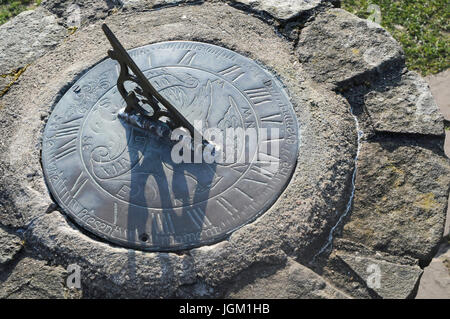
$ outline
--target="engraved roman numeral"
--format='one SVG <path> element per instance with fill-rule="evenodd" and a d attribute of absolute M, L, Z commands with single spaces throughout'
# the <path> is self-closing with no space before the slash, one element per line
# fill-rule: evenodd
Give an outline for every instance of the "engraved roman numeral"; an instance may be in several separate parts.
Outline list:
<path fill-rule="evenodd" d="M 221 196 L 217 198 L 217 203 L 224 208 L 226 213 L 227 213 L 234 219 L 235 216 L 238 212 L 238 210 L 226 199 L 222 196 Z"/>
<path fill-rule="evenodd" d="M 281 116 L 278 112 L 277 114 L 269 115 L 265 116 L 260 118 L 262 122 L 269 123 L 277 124 L 281 124 L 283 121 Z"/>
<path fill-rule="evenodd" d="M 77 125 L 69 127 L 58 129 L 59 130 L 55 133 L 55 137 L 58 138 L 66 137 L 70 136 L 77 135 L 79 127 L 80 126 Z"/>
<path fill-rule="evenodd" d="M 86 184 L 88 180 L 88 178 L 83 174 L 85 173 L 81 172 L 74 184 L 71 190 L 71 194 L 72 193 L 74 198 L 79 194 L 81 190 Z"/>
<path fill-rule="evenodd" d="M 254 178 L 246 177 L 243 179 L 257 184 L 266 185 L 270 180 L 273 174 L 270 172 L 258 166 L 254 165 L 250 168 L 250 172 L 254 174 L 251 175 L 255 177 Z M 260 172 L 264 170 L 264 173 Z"/>
<path fill-rule="evenodd" d="M 173 234 L 175 233 L 175 228 L 172 219 L 171 214 L 166 214 L 164 220 L 164 224 L 166 228 L 168 233 Z"/>
<path fill-rule="evenodd" d="M 243 195 L 250 200 L 253 201 L 254 198 L 243 190 L 238 187 L 235 187 L 234 189 Z"/>
<path fill-rule="evenodd" d="M 234 65 L 230 67 L 218 72 L 218 73 L 224 77 L 228 78 L 232 81 L 234 82 L 238 80 L 240 78 L 246 74 L 244 73 L 246 72 L 242 71 L 242 68 L 236 65 Z"/>
<path fill-rule="evenodd" d="M 116 202 L 113 205 L 114 221 L 113 220 L 114 225 L 117 225 L 118 215 L 118 206 Z"/>
<path fill-rule="evenodd" d="M 247 168 L 248 165 L 246 164 L 241 164 L 237 163 L 239 164 L 234 164 L 230 166 L 229 167 L 233 170 L 237 172 L 242 174 Z"/>
<path fill-rule="evenodd" d="M 77 117 L 79 118 L 72 119 L 68 121 L 62 123 L 57 129 L 55 133 L 55 138 L 63 138 L 77 136 L 79 131 L 82 117 Z"/>
<path fill-rule="evenodd" d="M 178 62 L 178 64 L 189 65 L 191 65 L 197 54 L 196 53 L 196 52 L 191 51 L 187 51 L 183 56 Z"/>
<path fill-rule="evenodd" d="M 187 213 L 190 218 L 195 225 L 198 229 L 203 229 L 203 224 L 207 227 L 213 226 L 212 225 L 210 221 L 207 217 L 205 213 L 199 208 L 195 207 Z"/>
<path fill-rule="evenodd" d="M 62 123 L 56 130 L 54 137 L 58 139 L 68 139 L 63 144 L 59 146 L 55 152 L 54 156 L 55 160 L 59 160 L 69 155 L 70 155 L 76 151 L 76 141 L 80 127 L 81 123 L 82 117 L 79 117 Z"/>
<path fill-rule="evenodd" d="M 58 148 L 54 155 L 55 160 L 59 160 L 74 153 L 76 150 L 76 137 L 74 137 L 74 138 L 65 143 Z"/>
<path fill-rule="evenodd" d="M 174 234 L 175 230 L 171 215 L 169 214 L 162 215 L 160 214 L 153 214 L 153 224 L 156 228 L 158 232 L 159 233 L 170 234 Z"/>
<path fill-rule="evenodd" d="M 263 88 L 259 88 L 244 90 L 244 91 L 252 102 L 253 102 L 253 104 L 257 106 L 262 104 L 264 103 L 268 103 L 272 102 L 272 96 L 271 94 L 266 87 L 261 87 Z"/>

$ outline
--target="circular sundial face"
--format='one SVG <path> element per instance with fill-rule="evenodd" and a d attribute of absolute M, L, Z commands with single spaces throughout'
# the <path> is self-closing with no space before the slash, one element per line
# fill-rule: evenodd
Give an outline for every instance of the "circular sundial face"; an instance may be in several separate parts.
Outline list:
<path fill-rule="evenodd" d="M 175 161 L 171 153 L 175 142 L 124 122 L 117 114 L 126 106 L 116 86 L 120 69 L 118 63 L 110 59 L 104 60 L 91 69 L 74 84 L 60 100 L 50 116 L 44 132 L 42 159 L 46 181 L 56 201 L 80 226 L 109 241 L 129 247 L 151 250 L 170 250 L 185 249 L 218 241 L 263 213 L 273 204 L 286 186 L 295 167 L 298 147 L 298 126 L 293 109 L 286 94 L 277 80 L 269 73 L 253 61 L 234 52 L 217 46 L 198 42 L 177 41 L 153 44 L 127 51 L 158 92 L 173 104 L 190 122 L 201 121 L 204 129 L 215 129 L 223 134 L 223 141 L 233 141 L 234 161 L 192 163 Z M 234 136 L 228 133 L 234 128 Z"/>

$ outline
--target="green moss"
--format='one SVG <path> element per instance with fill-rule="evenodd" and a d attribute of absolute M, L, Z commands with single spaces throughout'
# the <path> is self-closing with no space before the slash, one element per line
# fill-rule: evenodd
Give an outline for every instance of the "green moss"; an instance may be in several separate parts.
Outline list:
<path fill-rule="evenodd" d="M 74 26 L 73 27 L 69 27 L 68 29 L 68 33 L 69 35 L 73 35 L 78 29 L 78 27 Z"/>
<path fill-rule="evenodd" d="M 29 64 L 24 67 L 19 69 L 14 73 L 4 74 L 0 75 L 2 78 L 12 77 L 12 79 L 8 85 L 2 90 L 0 92 L 0 97 L 1 97 L 8 92 L 8 91 L 11 87 L 19 78 L 26 70 L 29 66 Z"/>
<path fill-rule="evenodd" d="M 437 73 L 450 67 L 450 48 L 449 44 L 450 36 L 450 5 L 448 0 L 404 0 L 400 1 L 384 0 L 342 0 L 342 7 L 362 18 L 368 18 L 372 15 L 368 11 L 369 4 L 374 4 L 379 6 L 381 10 L 381 25 L 387 29 L 393 36 L 398 41 L 402 44 L 405 51 L 408 69 L 417 71 L 424 75 Z"/>

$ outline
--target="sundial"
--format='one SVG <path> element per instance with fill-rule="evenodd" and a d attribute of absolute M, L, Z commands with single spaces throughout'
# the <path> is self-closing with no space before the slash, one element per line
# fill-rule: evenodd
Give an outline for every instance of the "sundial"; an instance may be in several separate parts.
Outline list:
<path fill-rule="evenodd" d="M 181 250 L 217 242 L 267 211 L 280 195 L 289 182 L 295 166 L 298 148 L 298 128 L 294 110 L 280 81 L 257 62 L 226 48 L 206 43 L 190 41 L 174 41 L 154 43 L 126 51 L 105 24 L 103 29 L 112 46 L 108 57 L 88 70 L 63 96 L 52 111 L 44 131 L 42 157 L 45 179 L 54 199 L 66 214 L 82 228 L 109 241 L 126 247 L 157 251 Z M 233 155 L 221 161 L 228 153 Z"/>
<path fill-rule="evenodd" d="M 415 72 L 407 71 L 401 46 L 383 28 L 331 5 L 334 1 L 317 1 L 317 5 L 295 0 L 272 6 L 267 0 L 244 6 L 244 1 L 206 1 L 154 7 L 147 1 L 129 1 L 114 13 L 99 1 L 92 1 L 92 7 L 81 7 L 83 24 L 68 37 L 62 13 L 68 1 L 35 9 L 33 14 L 20 16 L 2 30 L 13 36 L 2 43 L 4 56 L 15 70 L 31 50 L 44 55 L 35 58 L 1 97 L 0 192 L 0 267 L 7 276 L 0 276 L 0 297 L 154 298 L 412 298 L 420 287 L 424 269 L 442 242 L 450 181 L 449 160 L 442 152 L 444 121 L 425 81 Z M 36 30 L 36 21 L 51 12 L 52 26 Z M 41 278 L 46 279 L 28 286 L 29 277 Z M 57 29 L 61 31 L 60 40 L 55 39 Z"/>

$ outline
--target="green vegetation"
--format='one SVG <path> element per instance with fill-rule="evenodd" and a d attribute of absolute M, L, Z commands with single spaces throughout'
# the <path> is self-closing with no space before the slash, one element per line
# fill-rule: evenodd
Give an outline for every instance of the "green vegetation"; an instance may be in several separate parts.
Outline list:
<path fill-rule="evenodd" d="M 408 68 L 419 72 L 424 76 L 430 74 L 437 73 L 450 67 L 450 1 L 444 0 L 342 0 L 342 8 L 351 12 L 362 18 L 369 18 L 373 16 L 368 8 L 370 4 L 378 5 L 381 10 L 381 25 L 385 28 L 392 34 L 394 38 L 402 44 L 405 51 Z"/>
<path fill-rule="evenodd" d="M 31 9 L 41 4 L 41 0 L 0 0 L 0 25 L 3 24 L 13 17 L 26 10 Z"/>

